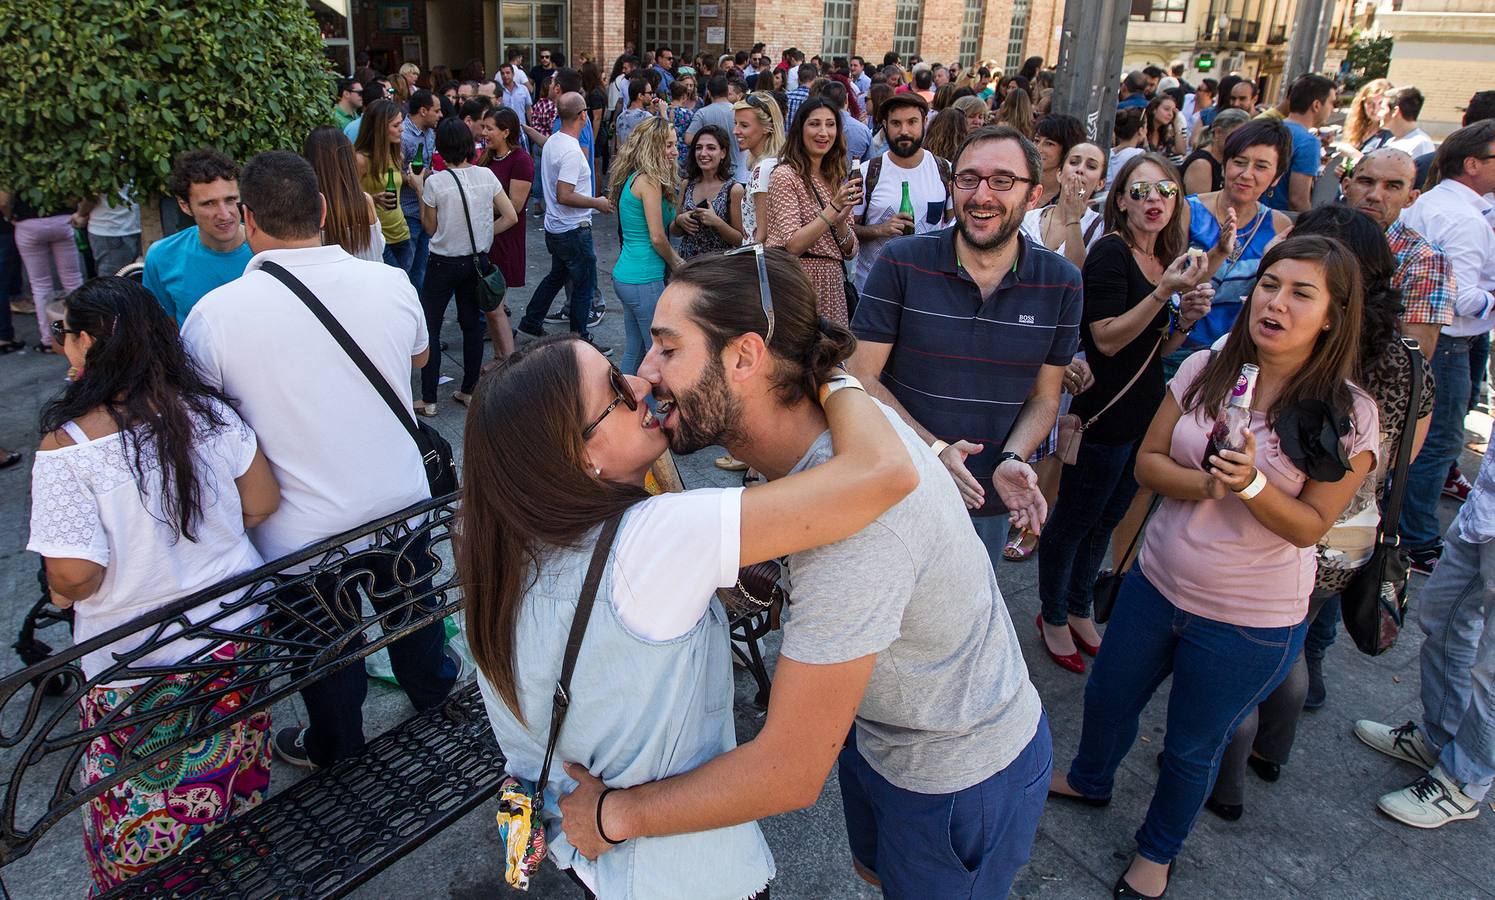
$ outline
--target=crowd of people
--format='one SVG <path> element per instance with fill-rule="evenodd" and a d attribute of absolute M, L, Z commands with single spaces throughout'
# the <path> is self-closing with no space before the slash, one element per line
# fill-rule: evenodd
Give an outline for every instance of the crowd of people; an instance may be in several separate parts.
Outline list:
<path fill-rule="evenodd" d="M 0 289 L 15 295 L 24 265 L 38 321 L 37 351 L 65 356 L 69 384 L 43 411 L 33 469 L 31 542 L 78 639 L 431 496 L 403 415 L 438 415 L 443 323 L 454 298 L 462 365 L 453 400 L 467 408 L 458 564 L 477 679 L 512 776 L 550 786 L 541 798 L 547 854 L 592 895 L 767 897 L 775 868 L 756 820 L 813 804 L 836 766 L 855 870 L 889 896 L 1004 896 L 1029 854 L 1046 798 L 1105 806 L 1150 697 L 1173 675 L 1153 797 L 1114 896 L 1161 897 L 1199 812 L 1241 819 L 1248 771 L 1273 782 L 1288 761 L 1299 714 L 1326 703 L 1323 656 L 1336 637 L 1341 592 L 1371 558 L 1388 483 L 1406 489 L 1400 528 L 1415 571 L 1430 575 L 1412 611 L 1423 632 L 1421 722 L 1356 724 L 1360 740 L 1423 771 L 1377 805 L 1393 819 L 1424 828 L 1476 816 L 1495 776 L 1491 645 L 1495 470 L 1488 455 L 1473 486 L 1458 470 L 1465 414 L 1481 401 L 1495 303 L 1495 91 L 1473 96 L 1461 127 L 1437 145 L 1416 125 L 1424 96 L 1414 87 L 1368 82 L 1335 126 L 1336 82 L 1304 74 L 1267 108 L 1254 81 L 1233 74 L 1193 86 L 1155 66 L 1125 75 L 1109 147 L 1054 107 L 1054 72 L 1034 57 L 1017 74 L 900 59 L 771 57 L 762 44 L 734 54 L 680 61 L 669 46 L 569 68 L 559 53 L 509 54 L 496 76 L 406 65 L 387 79 L 366 68 L 338 82 L 328 117 L 300 146 L 238 162 L 212 147 L 181 154 L 168 183 L 186 226 L 149 246 L 139 267 L 140 215 L 128 190 L 50 210 L 1 194 Z M 235 727 L 172 784 L 134 778 L 89 803 L 85 847 L 96 887 L 115 886 L 265 796 L 271 758 L 321 767 L 361 752 L 365 674 L 354 665 L 303 691 L 307 723 L 272 729 L 267 713 Z M 792 574 L 772 695 L 761 733 L 737 747 L 723 589 L 740 588 L 739 569 L 774 559 Z M 1037 560 L 1040 607 L 1034 630 L 1046 658 L 1087 680 L 1081 736 L 1068 767 L 1054 767 L 1047 717 L 999 586 L 1000 563 Z M 441 703 L 463 672 L 436 623 L 389 646 L 395 678 L 419 710 Z M 656 458 L 719 446 L 751 486 L 651 495 L 644 485 Z M 624 325 L 619 363 L 594 334 L 604 315 L 593 214 L 614 217 L 621 249 L 609 273 Z M 550 729 L 551 697 L 584 592 L 612 612 L 590 617 L 559 737 Z M 314 311 L 320 303 L 404 405 L 393 413 Z M 89 692 L 85 723 L 141 701 L 122 680 Z M 539 217 L 550 267 L 525 298 L 528 217 Z M 1109 569 L 1126 573 L 1104 633 L 1095 620 L 1096 585 Z M 101 739 L 84 756 L 84 781 L 105 778 L 120 747 Z M 167 794 L 195 785 L 218 806 L 176 817 Z M 377 610 L 413 573 L 383 571 L 364 589 Z M 1445 535 L 1436 516 L 1442 496 L 1464 504 Z M 0 354 L 27 350 L 3 314 Z M 150 817 L 156 835 L 145 852 L 131 835 Z M 104 649 L 83 660 L 89 677 L 111 664 Z M 587 578 L 599 541 L 609 565 Z"/>

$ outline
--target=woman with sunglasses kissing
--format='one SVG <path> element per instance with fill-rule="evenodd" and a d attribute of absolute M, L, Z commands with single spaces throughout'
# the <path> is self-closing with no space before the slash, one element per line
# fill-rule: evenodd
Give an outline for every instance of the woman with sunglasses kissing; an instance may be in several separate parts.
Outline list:
<path fill-rule="evenodd" d="M 713 591 L 736 584 L 739 567 L 844 539 L 868 525 L 915 488 L 917 478 L 912 462 L 882 411 L 858 388 L 820 391 L 837 455 L 824 465 L 750 489 L 702 489 L 650 497 L 644 486 L 646 473 L 666 448 L 666 434 L 647 404 L 648 381 L 623 374 L 590 345 L 569 335 L 530 343 L 487 375 L 470 412 L 465 439 L 461 533 L 455 555 L 466 586 L 466 626 L 489 716 L 513 776 L 533 781 L 540 771 L 549 735 L 552 695 L 582 583 L 602 523 L 623 515 L 571 682 L 569 713 L 559 737 L 542 816 L 552 859 L 598 897 L 707 898 L 766 897 L 774 863 L 756 823 L 625 842 L 593 861 L 583 857 L 562 836 L 558 798 L 577 788 L 561 763 L 577 762 L 612 786 L 632 786 L 689 771 L 734 747 L 732 670 L 726 616 Z M 803 362 L 804 391 L 826 383 L 854 342 L 846 331 L 821 332 L 809 302 L 764 319 L 762 335 L 749 332 L 738 340 Z M 705 256 L 686 264 L 670 289 L 689 289 L 691 271 L 724 264 L 723 256 Z M 760 286 L 768 281 L 760 246 L 750 248 L 759 258 Z"/>

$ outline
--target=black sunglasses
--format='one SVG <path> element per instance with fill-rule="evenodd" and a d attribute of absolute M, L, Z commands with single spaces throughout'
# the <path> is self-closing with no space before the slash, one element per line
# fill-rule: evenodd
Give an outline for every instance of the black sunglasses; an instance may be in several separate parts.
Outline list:
<path fill-rule="evenodd" d="M 610 364 L 609 380 L 616 397 L 597 418 L 583 430 L 582 435 L 584 441 L 588 439 L 594 431 L 618 405 L 623 404 L 631 411 L 637 411 L 638 402 L 620 370 L 616 366 Z"/>
<path fill-rule="evenodd" d="M 766 265 L 765 245 L 758 243 L 727 251 L 722 255 L 731 256 L 751 252 L 755 254 L 761 306 L 767 322 L 767 328 L 764 340 L 765 345 L 771 345 L 775 324 L 774 308 Z"/>
<path fill-rule="evenodd" d="M 70 334 L 74 335 L 83 333 L 81 330 L 66 328 L 63 320 L 56 320 L 50 323 L 51 334 L 55 343 L 61 344 L 65 342 L 65 336 Z"/>

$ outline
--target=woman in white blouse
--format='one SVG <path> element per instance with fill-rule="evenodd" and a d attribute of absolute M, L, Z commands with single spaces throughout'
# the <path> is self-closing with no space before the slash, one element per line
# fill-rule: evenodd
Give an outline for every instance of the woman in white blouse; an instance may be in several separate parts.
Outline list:
<path fill-rule="evenodd" d="M 1088 249 L 1104 232 L 1101 214 L 1088 206 L 1090 198 L 1103 186 L 1106 169 L 1105 153 L 1095 144 L 1087 141 L 1075 144 L 1061 163 L 1058 175 L 1059 187 L 1054 203 L 1026 212 L 1022 224 L 1022 232 L 1032 240 L 1066 257 L 1078 267 L 1083 267 Z"/>
<path fill-rule="evenodd" d="M 253 434 L 222 393 L 204 384 L 182 348 L 175 324 L 143 286 L 126 278 L 104 276 L 88 281 L 65 300 L 65 318 L 53 324 L 54 342 L 71 364 L 69 387 L 41 413 L 42 438 L 33 468 L 33 506 L 28 549 L 42 555 L 54 604 L 74 610 L 74 640 L 81 642 L 262 563 L 245 530 L 267 518 L 279 505 L 279 489 Z M 157 769 L 121 783 L 90 803 L 85 812 L 85 847 L 96 886 L 104 891 L 195 840 L 263 798 L 269 779 L 268 713 L 262 713 L 213 735 L 179 757 L 166 784 Z M 203 680 L 201 674 L 173 676 L 144 685 L 126 669 L 114 673 L 84 697 L 81 713 L 85 728 L 125 705 L 141 710 Z M 231 660 L 243 645 L 180 640 L 134 660 L 131 666 L 170 665 L 186 658 Z M 109 776 L 119 765 L 127 735 L 96 737 L 81 762 L 85 786 Z M 93 679 L 116 665 L 115 656 L 140 644 L 127 637 L 82 657 L 84 676 Z M 249 626 L 262 609 L 249 606 L 218 623 L 224 629 Z M 154 837 L 143 855 L 130 837 L 148 819 Z M 208 615 L 239 598 L 238 593 L 193 611 Z M 222 710 L 247 700 L 231 691 L 217 702 Z M 205 798 L 202 806 L 167 802 L 188 793 Z"/>

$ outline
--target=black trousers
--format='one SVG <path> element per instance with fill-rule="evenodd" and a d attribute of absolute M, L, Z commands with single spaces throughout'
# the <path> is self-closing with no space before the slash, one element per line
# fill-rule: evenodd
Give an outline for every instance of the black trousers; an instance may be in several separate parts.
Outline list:
<path fill-rule="evenodd" d="M 421 373 L 421 400 L 426 403 L 436 403 L 441 364 L 440 335 L 447 307 L 452 297 L 456 297 L 458 322 L 462 332 L 462 356 L 463 374 L 460 391 L 469 395 L 474 389 L 481 370 L 483 350 L 484 320 L 478 305 L 479 274 L 471 256 L 451 257 L 432 253 L 428 258 L 424 281 L 420 294 L 422 306 L 425 313 L 430 343 L 430 356 Z"/>

